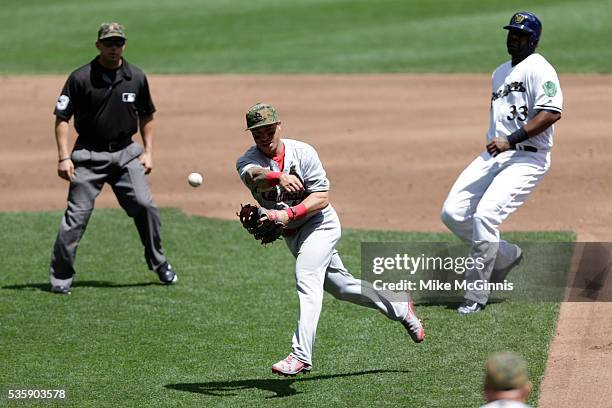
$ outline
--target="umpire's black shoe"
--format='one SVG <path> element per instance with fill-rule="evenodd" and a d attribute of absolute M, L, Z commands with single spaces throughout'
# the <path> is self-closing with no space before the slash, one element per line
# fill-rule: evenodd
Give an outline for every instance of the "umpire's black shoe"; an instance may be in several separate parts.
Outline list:
<path fill-rule="evenodd" d="M 72 277 L 64 279 L 57 278 L 52 274 L 49 275 L 50 285 L 50 292 L 57 294 L 71 294 L 71 286 L 73 282 L 73 278 Z"/>
<path fill-rule="evenodd" d="M 166 263 L 160 267 L 156 272 L 158 275 L 159 279 L 162 284 L 167 285 L 174 284 L 177 280 L 177 276 L 171 265 Z"/>
<path fill-rule="evenodd" d="M 479 312 L 485 308 L 485 305 L 476 302 L 471 300 L 466 300 L 458 307 L 457 312 L 462 315 L 470 314 Z"/>
<path fill-rule="evenodd" d="M 69 294 L 71 293 L 70 288 L 70 286 L 56 285 L 52 285 L 51 288 L 51 292 L 58 294 Z"/>

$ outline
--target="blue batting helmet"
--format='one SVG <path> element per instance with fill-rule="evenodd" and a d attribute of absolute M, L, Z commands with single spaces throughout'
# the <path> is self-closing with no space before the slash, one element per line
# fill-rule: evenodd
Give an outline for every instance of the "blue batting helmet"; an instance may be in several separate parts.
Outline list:
<path fill-rule="evenodd" d="M 511 18 L 509 24 L 502 28 L 510 30 L 510 29 L 522 31 L 530 34 L 529 43 L 529 48 L 535 49 L 540 37 L 542 30 L 542 24 L 539 18 L 534 14 L 530 12 L 522 12 L 515 13 Z"/>

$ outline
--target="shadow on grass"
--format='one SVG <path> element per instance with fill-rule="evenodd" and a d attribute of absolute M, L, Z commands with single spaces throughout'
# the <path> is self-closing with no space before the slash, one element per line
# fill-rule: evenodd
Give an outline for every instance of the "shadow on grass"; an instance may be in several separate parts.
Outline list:
<path fill-rule="evenodd" d="M 438 301 L 432 300 L 417 300 L 413 303 L 415 307 L 419 307 L 442 306 L 446 308 L 444 309 L 455 310 L 463 303 L 463 300 L 460 301 L 456 300 L 446 301 L 448 300 L 442 300 Z M 500 298 L 493 298 L 488 300 L 487 305 L 497 304 L 506 302 L 506 299 Z"/>
<path fill-rule="evenodd" d="M 370 370 L 358 372 L 315 376 L 307 377 L 303 376 L 297 379 L 292 378 L 284 379 L 252 379 L 229 381 L 217 381 L 201 383 L 182 383 L 165 385 L 164 387 L 170 389 L 214 396 L 234 396 L 238 395 L 236 391 L 252 389 L 257 389 L 274 393 L 274 395 L 266 397 L 266 399 L 288 397 L 302 393 L 292 388 L 292 384 L 300 382 L 326 380 L 338 378 L 389 373 L 410 373 L 410 371 L 400 370 Z"/>
<path fill-rule="evenodd" d="M 118 288 L 141 287 L 155 285 L 159 286 L 161 284 L 157 282 L 147 282 L 127 284 L 119 284 L 107 281 L 98 281 L 92 280 L 90 281 L 75 281 L 72 286 L 72 288 L 85 287 L 108 288 Z M 50 283 L 26 283 L 28 284 L 9 285 L 1 287 L 1 289 L 18 290 L 31 290 L 33 289 L 48 292 L 50 292 Z"/>

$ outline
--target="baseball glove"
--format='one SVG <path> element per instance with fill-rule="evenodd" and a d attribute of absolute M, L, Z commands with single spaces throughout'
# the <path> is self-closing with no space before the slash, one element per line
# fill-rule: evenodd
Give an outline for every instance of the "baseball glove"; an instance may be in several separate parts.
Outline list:
<path fill-rule="evenodd" d="M 276 218 L 271 216 L 271 212 L 264 208 L 255 206 L 249 204 L 243 205 L 241 204 L 240 212 L 237 214 L 243 226 L 249 233 L 253 235 L 256 240 L 261 241 L 262 246 L 263 245 L 270 243 L 280 238 L 284 228 L 284 224 Z"/>

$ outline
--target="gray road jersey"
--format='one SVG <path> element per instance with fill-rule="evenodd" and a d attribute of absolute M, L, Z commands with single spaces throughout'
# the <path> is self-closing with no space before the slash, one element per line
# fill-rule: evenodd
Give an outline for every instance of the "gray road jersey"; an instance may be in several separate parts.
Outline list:
<path fill-rule="evenodd" d="M 251 146 L 236 162 L 236 168 L 243 182 L 245 182 L 246 171 L 253 167 L 260 167 L 274 171 L 282 171 L 286 173 L 292 173 L 302 180 L 305 191 L 300 193 L 286 193 L 278 186 L 264 192 L 253 189 L 251 192 L 256 201 L 264 208 L 281 210 L 301 203 L 310 193 L 328 191 L 330 184 L 316 150 L 311 146 L 302 142 L 290 139 L 281 139 L 285 147 L 284 169 L 279 169 L 276 162 L 259 151 L 255 145 Z M 287 228 L 296 228 L 304 224 L 311 216 L 299 220 L 290 222 Z M 329 216 L 335 212 L 330 205 L 322 211 L 322 216 Z"/>

